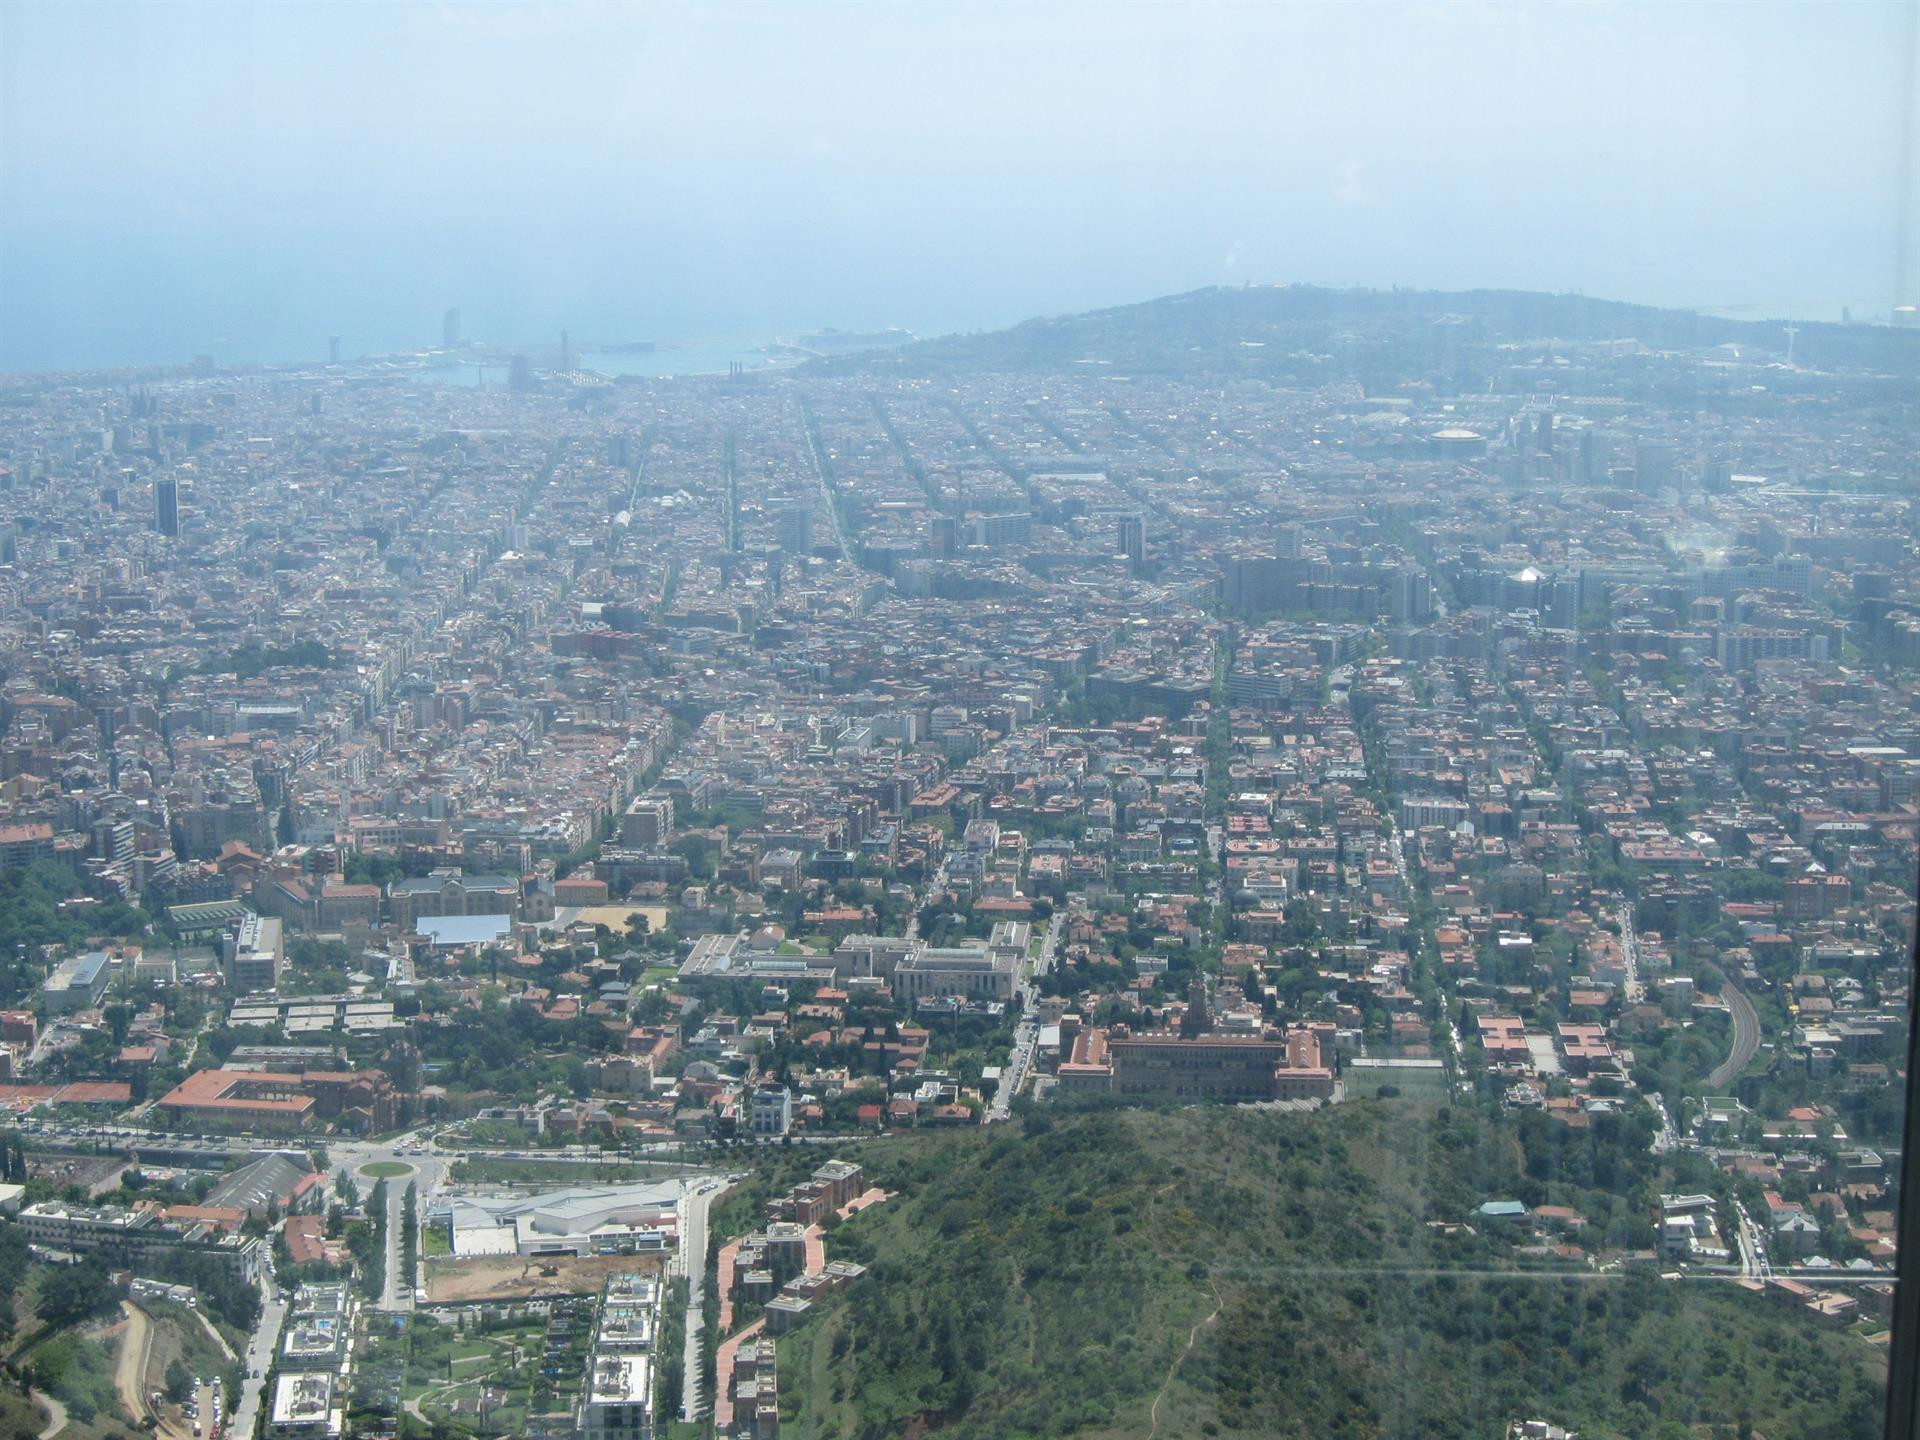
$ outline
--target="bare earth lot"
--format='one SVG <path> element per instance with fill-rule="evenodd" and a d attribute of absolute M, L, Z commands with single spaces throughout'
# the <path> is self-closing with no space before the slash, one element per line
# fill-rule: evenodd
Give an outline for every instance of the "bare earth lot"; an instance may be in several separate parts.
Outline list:
<path fill-rule="evenodd" d="M 656 1255 L 587 1257 L 490 1257 L 461 1260 L 438 1258 L 427 1261 L 425 1278 L 430 1304 L 461 1301 L 527 1299 L 553 1295 L 598 1294 L 608 1275 L 658 1272 L 663 1258 Z"/>

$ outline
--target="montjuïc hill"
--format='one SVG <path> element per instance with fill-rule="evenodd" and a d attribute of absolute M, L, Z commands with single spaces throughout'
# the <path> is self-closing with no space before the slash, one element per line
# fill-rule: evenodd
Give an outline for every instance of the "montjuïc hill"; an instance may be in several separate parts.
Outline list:
<path fill-rule="evenodd" d="M 1309 382 L 1379 366 L 1415 374 L 1424 367 L 1442 371 L 1461 353 L 1491 347 L 1559 342 L 1570 348 L 1599 344 L 1696 353 L 1728 346 L 1728 358 L 1784 363 L 1789 355 L 1801 370 L 1835 368 L 1911 377 L 1920 373 L 1920 327 L 1799 322 L 1790 338 L 1784 320 L 1744 320 L 1573 295 L 1506 290 L 1443 291 L 1348 289 L 1286 285 L 1212 288 L 1079 314 L 1031 319 L 1001 331 L 944 337 L 817 362 L 826 374 L 862 371 L 916 375 L 1033 370 L 1078 370 L 1115 375 L 1233 376 Z"/>

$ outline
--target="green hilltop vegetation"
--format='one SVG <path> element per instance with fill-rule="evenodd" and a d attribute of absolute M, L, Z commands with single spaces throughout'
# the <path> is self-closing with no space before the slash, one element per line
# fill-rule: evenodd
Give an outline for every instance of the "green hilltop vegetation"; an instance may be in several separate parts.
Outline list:
<path fill-rule="evenodd" d="M 1453 291 L 1347 289 L 1292 285 L 1207 289 L 1079 314 L 1031 319 L 1002 331 L 936 338 L 893 349 L 815 362 L 826 374 L 860 371 L 919 374 L 1085 368 L 1089 374 L 1242 375 L 1281 382 L 1312 383 L 1361 375 L 1451 374 L 1489 361 L 1465 359 L 1465 353 L 1515 342 L 1636 340 L 1654 349 L 1697 349 L 1734 345 L 1784 357 L 1783 321 L 1747 321 L 1578 296 L 1502 290 Z M 1860 367 L 1910 376 L 1920 367 L 1920 332 L 1884 326 L 1807 322 L 1800 325 L 1794 352 L 1799 365 Z"/>
<path fill-rule="evenodd" d="M 1271 1436 L 1488 1440 L 1514 1416 L 1551 1418 L 1593 1440 L 1763 1436 L 1866 1437 L 1879 1434 L 1883 1359 L 1866 1343 L 1724 1281 L 1664 1281 L 1648 1270 L 1602 1272 L 1555 1254 L 1520 1255 L 1510 1241 L 1433 1222 L 1461 1221 L 1489 1198 L 1570 1204 L 1614 1242 L 1652 1241 L 1651 1223 L 1631 1208 L 1680 1177 L 1661 1171 L 1638 1133 L 1558 1134 L 1438 1102 L 1357 1101 L 1314 1116 L 1229 1109 L 1036 1113 L 994 1130 L 925 1133 L 861 1147 L 869 1177 L 900 1195 L 833 1229 L 828 1254 L 867 1263 L 870 1275 L 780 1342 L 783 1433 L 793 1440 L 878 1440 L 882 1437 Z M 1619 1183 L 1623 1197 L 1586 1186 Z"/>

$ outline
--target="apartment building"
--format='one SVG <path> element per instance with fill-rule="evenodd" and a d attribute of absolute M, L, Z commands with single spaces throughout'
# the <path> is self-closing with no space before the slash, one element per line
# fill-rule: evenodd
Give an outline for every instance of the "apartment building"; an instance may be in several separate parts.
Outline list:
<path fill-rule="evenodd" d="M 279 917 L 248 914 L 223 944 L 223 969 L 228 990 L 240 995 L 276 990 L 284 964 L 284 945 L 283 922 Z"/>
<path fill-rule="evenodd" d="M 629 1274 L 610 1277 L 604 1288 L 583 1387 L 576 1411 L 576 1432 L 586 1440 L 652 1440 L 654 1433 L 654 1366 L 661 1293 L 657 1277 Z"/>
<path fill-rule="evenodd" d="M 135 1265 L 156 1254 L 186 1252 L 213 1258 L 238 1277 L 251 1282 L 258 1274 L 264 1249 L 259 1239 L 228 1233 L 206 1223 L 171 1223 L 156 1211 L 77 1205 L 51 1200 L 20 1209 L 17 1219 L 30 1245 L 69 1254 L 99 1254 L 111 1263 Z"/>

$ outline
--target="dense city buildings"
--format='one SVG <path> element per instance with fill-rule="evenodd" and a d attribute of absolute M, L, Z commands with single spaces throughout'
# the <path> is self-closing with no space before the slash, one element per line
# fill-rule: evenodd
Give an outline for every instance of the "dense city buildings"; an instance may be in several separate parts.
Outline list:
<path fill-rule="evenodd" d="M 0 877 L 24 914 L 0 999 L 0 1104 L 55 1137 L 17 1226 L 49 1254 L 241 1256 L 240 1231 L 268 1226 L 309 1281 L 351 1270 L 375 1323 L 303 1285 L 273 1382 L 254 1397 L 270 1436 L 335 1436 L 362 1414 L 639 1440 L 682 1412 L 729 1436 L 769 1436 L 818 1407 L 821 1368 L 912 1287 L 889 1253 L 926 1231 L 978 1258 L 1042 1222 L 1012 1211 L 966 1226 L 970 1176 L 1027 1151 L 1081 1164 L 1060 1134 L 1183 1134 L 1224 1114 L 1196 1168 L 1257 1132 L 1267 1170 L 1232 1203 L 1350 1184 L 1405 1117 L 1481 1168 L 1393 1211 L 1288 1200 L 1286 1243 L 1357 1215 L 1418 1272 L 1527 1266 L 1596 1283 L 1709 1272 L 1812 1328 L 1878 1314 L 1890 1286 L 1920 802 L 1920 527 L 1912 447 L 1886 410 L 1917 336 L 1866 326 L 1774 330 L 1587 303 L 1253 289 L 1212 292 L 1040 327 L 722 376 L 651 379 L 525 354 L 502 383 L 461 384 L 429 359 L 10 382 L 0 440 Z M 1118 1163 L 1085 1197 L 1044 1197 L 1044 1224 L 1121 1246 L 1137 1225 Z M 454 1332 L 515 1381 L 420 1374 Z M 73 1169 L 87 1135 L 129 1152 L 110 1176 Z M 1146 1199 L 1139 1234 L 1206 1220 Z"/>

